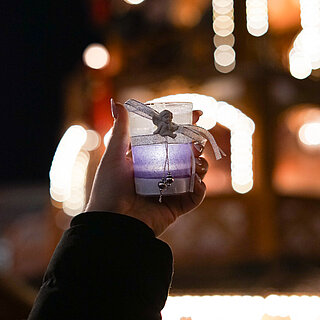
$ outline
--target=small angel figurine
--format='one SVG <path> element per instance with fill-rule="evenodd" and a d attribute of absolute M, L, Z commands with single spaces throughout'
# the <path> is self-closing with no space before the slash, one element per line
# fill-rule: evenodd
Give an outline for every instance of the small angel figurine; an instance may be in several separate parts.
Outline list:
<path fill-rule="evenodd" d="M 170 111 L 166 110 L 162 110 L 159 115 L 154 115 L 152 119 L 153 123 L 157 126 L 157 129 L 152 133 L 157 134 L 159 134 L 164 137 L 165 136 L 169 136 L 174 139 L 177 135 L 173 132 L 177 130 L 178 130 L 178 125 L 172 123 L 173 115 Z"/>

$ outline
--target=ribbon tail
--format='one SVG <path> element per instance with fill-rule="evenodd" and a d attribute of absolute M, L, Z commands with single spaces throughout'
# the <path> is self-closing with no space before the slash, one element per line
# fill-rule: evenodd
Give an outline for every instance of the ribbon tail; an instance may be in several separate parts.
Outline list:
<path fill-rule="evenodd" d="M 200 140 L 196 138 L 195 139 L 195 135 L 199 137 L 204 138 L 210 142 L 216 158 L 218 160 L 222 158 L 222 156 L 226 156 L 226 155 L 223 151 L 217 144 L 212 134 L 205 129 L 197 126 L 191 125 L 183 125 L 178 129 L 183 128 L 187 130 L 178 131 L 182 132 L 181 133 L 189 136 L 193 138 L 198 141 Z M 184 134 L 188 131 L 192 132 L 193 136 L 188 135 L 188 134 Z"/>
<path fill-rule="evenodd" d="M 222 156 L 226 157 L 226 154 L 219 146 L 219 150 Z"/>

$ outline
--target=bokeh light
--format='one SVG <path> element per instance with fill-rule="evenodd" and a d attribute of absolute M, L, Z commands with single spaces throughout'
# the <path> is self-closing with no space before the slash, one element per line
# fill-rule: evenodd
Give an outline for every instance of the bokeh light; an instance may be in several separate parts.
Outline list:
<path fill-rule="evenodd" d="M 92 43 L 94 44 L 91 44 L 84 50 L 83 55 L 83 60 L 85 64 L 89 67 L 93 69 L 101 69 L 108 65 L 110 61 L 110 55 L 106 47 L 101 44 L 97 43 Z"/>
<path fill-rule="evenodd" d="M 306 145 L 311 146 L 320 146 L 320 122 L 311 122 L 303 124 L 299 130 L 299 137 L 300 141 Z"/>
<path fill-rule="evenodd" d="M 85 129 L 81 126 L 77 125 L 73 125 L 66 131 L 59 144 L 55 153 L 50 170 L 49 177 L 50 175 L 50 192 L 51 196 L 54 200 L 58 202 L 62 202 L 66 200 L 70 197 L 71 191 L 71 187 L 72 173 L 73 167 L 79 153 L 87 138 L 87 133 Z"/>
<path fill-rule="evenodd" d="M 214 53 L 215 61 L 218 65 L 225 67 L 226 67 L 234 63 L 235 59 L 235 52 L 233 48 L 231 46 L 227 45 L 221 45 L 216 49 Z"/>
<path fill-rule="evenodd" d="M 87 170 L 90 158 L 89 152 L 85 151 L 80 151 L 78 154 L 72 169 L 70 189 L 70 194 L 68 198 L 63 202 L 63 210 L 67 215 L 74 216 L 82 212 L 84 208 L 86 201 L 86 178 Z"/>
<path fill-rule="evenodd" d="M 268 5 L 267 0 L 246 0 L 246 9 L 247 25 L 247 29 L 250 34 L 254 36 L 259 37 L 265 34 L 268 30 L 269 25 L 268 18 Z"/>
<path fill-rule="evenodd" d="M 304 53 L 293 48 L 290 52 L 289 56 L 289 60 L 290 70 L 291 75 L 298 79 L 304 79 L 308 77 L 311 74 L 312 70 L 312 66 L 309 60 L 305 55 Z"/>
<path fill-rule="evenodd" d="M 111 137 L 113 129 L 111 128 L 105 135 L 103 141 L 104 139 L 104 144 L 106 148 L 108 147 Z"/>
<path fill-rule="evenodd" d="M 83 149 L 89 151 L 93 151 L 97 149 L 100 146 L 101 140 L 100 136 L 96 131 L 92 130 L 87 130 L 87 137 L 85 142 L 83 146 Z"/>
<path fill-rule="evenodd" d="M 319 307 L 320 301 L 320 297 L 316 296 L 311 296 L 281 295 L 273 294 L 266 297 L 259 296 L 239 295 L 222 295 L 192 296 L 188 295 L 182 296 L 169 296 L 162 312 L 163 320 L 175 320 L 179 319 L 206 320 L 216 319 L 227 320 L 231 320 L 235 319 L 242 320 L 283 319 L 300 320 L 318 320 L 320 316 L 320 311 Z"/>
<path fill-rule="evenodd" d="M 231 34 L 225 37 L 222 37 L 218 35 L 215 35 L 214 38 L 214 43 L 215 47 L 218 47 L 222 45 L 227 45 L 233 47 L 235 42 L 235 38 L 233 34 Z"/>
<path fill-rule="evenodd" d="M 143 0 L 123 0 L 127 3 L 133 5 L 137 5 L 145 1 Z"/>
<path fill-rule="evenodd" d="M 310 75 L 312 71 L 320 68 L 320 0 L 300 0 L 301 21 L 302 31 L 297 35 L 292 48 L 289 53 L 289 60 L 290 72 L 292 76 L 298 79 L 305 79 Z"/>
<path fill-rule="evenodd" d="M 214 55 L 214 63 L 215 67 L 219 72 L 223 73 L 227 73 L 232 71 L 235 67 L 235 52 L 233 46 L 235 41 L 234 37 L 232 33 L 234 29 L 234 4 L 233 0 L 212 0 L 213 14 L 213 29 L 215 33 L 214 40 L 214 44 L 216 48 Z"/>

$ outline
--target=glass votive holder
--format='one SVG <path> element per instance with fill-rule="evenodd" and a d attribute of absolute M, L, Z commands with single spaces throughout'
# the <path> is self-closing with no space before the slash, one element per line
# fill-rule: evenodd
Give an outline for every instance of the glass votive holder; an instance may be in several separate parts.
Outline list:
<path fill-rule="evenodd" d="M 162 191 L 162 195 L 171 195 L 184 193 L 193 191 L 194 183 L 194 158 L 192 148 L 192 139 L 176 131 L 176 137 L 163 136 L 153 133 L 157 128 L 150 119 L 145 118 L 132 112 L 129 112 L 131 143 L 136 193 L 145 196 L 159 195 L 159 182 L 169 173 L 174 179 L 173 183 Z M 173 115 L 173 122 L 179 125 L 188 124 L 192 124 L 192 111 L 193 105 L 189 102 L 163 102 L 146 104 L 159 113 L 164 110 L 169 110 Z"/>

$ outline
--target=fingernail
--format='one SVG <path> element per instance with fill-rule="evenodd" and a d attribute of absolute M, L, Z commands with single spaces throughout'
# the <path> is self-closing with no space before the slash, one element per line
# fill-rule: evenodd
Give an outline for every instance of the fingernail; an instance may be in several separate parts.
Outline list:
<path fill-rule="evenodd" d="M 117 119 L 118 115 L 118 112 L 116 104 L 113 99 L 114 98 L 111 98 L 110 103 L 111 103 L 111 107 L 112 115 L 114 119 Z"/>
<path fill-rule="evenodd" d="M 202 153 L 203 149 L 204 149 L 202 145 L 200 143 L 196 142 L 195 144 L 194 142 L 194 146 L 196 150 L 200 153 Z"/>

